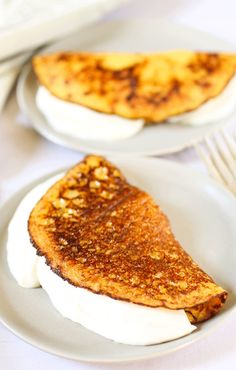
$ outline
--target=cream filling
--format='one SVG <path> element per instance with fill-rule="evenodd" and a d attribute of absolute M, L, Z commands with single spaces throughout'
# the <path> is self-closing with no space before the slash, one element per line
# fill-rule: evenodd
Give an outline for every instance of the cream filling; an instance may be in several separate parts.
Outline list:
<path fill-rule="evenodd" d="M 107 296 L 96 294 L 86 289 L 76 287 L 70 284 L 57 275 L 46 265 L 44 257 L 37 256 L 35 250 L 31 244 L 27 229 L 27 221 L 30 213 L 35 204 L 54 182 L 55 183 L 63 174 L 61 174 L 48 180 L 37 186 L 24 197 L 17 209 L 9 225 L 8 232 L 7 252 L 8 264 L 11 272 L 19 285 L 26 288 L 33 288 L 41 285 L 48 294 L 53 305 L 63 316 L 82 325 L 92 331 L 105 337 L 121 343 L 136 345 L 145 345 L 159 343 L 175 339 L 191 333 L 196 327 L 191 325 L 184 310 L 172 310 L 164 308 L 153 308 L 113 299 Z"/>
<path fill-rule="evenodd" d="M 73 137 L 91 140 L 100 140 L 109 141 L 125 139 L 133 136 L 141 130 L 144 124 L 143 119 L 134 120 L 123 118 L 117 115 L 112 115 L 99 112 L 82 106 L 78 104 L 71 103 L 57 98 L 51 94 L 47 89 L 41 86 L 38 89 L 36 96 L 36 104 L 38 108 L 44 115 L 49 125 L 56 131 Z"/>
<path fill-rule="evenodd" d="M 168 119 L 168 122 L 173 123 L 196 126 L 200 126 L 211 123 L 216 122 L 228 117 L 233 113 L 236 108 L 236 76 L 234 76 L 229 82 L 222 92 L 216 97 L 211 99 L 202 105 L 198 108 L 190 112 L 172 117 Z"/>

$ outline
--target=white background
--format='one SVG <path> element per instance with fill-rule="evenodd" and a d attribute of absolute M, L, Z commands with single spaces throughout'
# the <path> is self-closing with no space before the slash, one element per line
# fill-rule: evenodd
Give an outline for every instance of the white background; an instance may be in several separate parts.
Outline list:
<path fill-rule="evenodd" d="M 166 356 L 154 360 L 118 365 L 98 365 L 84 364 L 60 358 L 43 352 L 25 343 L 16 337 L 0 324 L 0 370 L 66 370 L 79 369 L 103 370 L 107 369 L 147 370 L 151 369 L 166 370 L 170 369 L 181 370 L 193 369 L 197 370 L 202 369 L 227 370 L 236 368 L 236 314 L 233 314 L 223 325 L 207 337 L 188 347 Z M 28 126 L 23 116 L 19 114 L 15 99 L 13 94 L 0 120 L 0 167 L 1 203 L 17 189 L 29 181 L 41 175 L 73 163 L 80 159 L 81 155 L 73 151 L 59 147 L 43 139 Z M 230 41 L 236 45 L 236 0 L 137 0 L 131 2 L 108 18 L 128 18 L 137 17 L 168 18 L 215 34 Z M 204 171 L 204 168 L 198 160 L 192 149 L 171 157 L 171 158 L 197 168 L 197 170 Z"/>

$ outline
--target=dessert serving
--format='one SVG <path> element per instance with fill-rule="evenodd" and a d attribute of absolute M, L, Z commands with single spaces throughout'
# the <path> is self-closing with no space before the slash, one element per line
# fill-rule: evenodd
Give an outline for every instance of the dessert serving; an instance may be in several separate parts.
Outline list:
<path fill-rule="evenodd" d="M 60 52 L 52 54 L 35 56 L 32 63 L 34 71 L 39 83 L 36 99 L 36 104 L 54 130 L 85 139 L 108 140 L 123 139 L 134 135 L 146 125 L 164 123 L 170 124 L 175 123 L 190 125 L 201 125 L 211 123 L 222 119 L 230 115 L 236 107 L 236 102 L 234 96 L 236 85 L 235 71 L 236 67 L 236 56 L 231 54 L 198 52 L 181 50 L 162 53 L 145 54 L 141 53 L 103 53 L 81 52 Z"/>
<path fill-rule="evenodd" d="M 19 285 L 29 288 L 41 285 L 47 292 L 53 304 L 62 315 L 105 337 L 122 343 L 142 345 L 162 342 L 178 338 L 193 331 L 197 323 L 209 319 L 219 311 L 227 298 L 227 292 L 213 281 L 192 259 L 183 249 L 174 236 L 167 217 L 147 193 L 129 184 L 120 170 L 103 157 L 90 155 L 66 173 L 53 178 L 33 189 L 21 202 L 9 226 L 8 249 L 8 263 L 11 271 Z M 19 220 L 28 220 L 28 227 L 19 231 Z"/>

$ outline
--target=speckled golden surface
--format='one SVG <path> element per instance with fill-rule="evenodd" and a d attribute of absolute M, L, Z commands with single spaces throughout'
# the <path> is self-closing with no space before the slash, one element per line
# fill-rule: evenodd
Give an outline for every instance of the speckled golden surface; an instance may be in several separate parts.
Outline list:
<path fill-rule="evenodd" d="M 44 255 L 52 270 L 75 286 L 87 288 L 96 293 L 107 295 L 114 298 L 154 307 L 166 307 L 172 309 L 185 309 L 193 323 L 207 319 L 219 311 L 227 296 L 225 290 L 215 284 L 211 278 L 201 270 L 198 266 L 182 248 L 172 233 L 168 219 L 148 194 L 129 184 L 125 179 L 121 172 L 104 158 L 90 155 L 71 169 L 62 179 L 52 186 L 34 208 L 29 219 L 29 231 L 32 242 L 36 248 L 39 255 Z"/>
<path fill-rule="evenodd" d="M 114 114 L 133 119 L 142 118 L 148 123 L 156 123 L 165 121 L 170 117 L 196 109 L 206 101 L 220 94 L 235 72 L 236 66 L 236 55 L 201 53 L 189 51 L 174 51 L 157 54 L 92 53 L 62 52 L 49 55 L 40 55 L 33 58 L 33 69 L 40 83 L 46 87 L 52 94 L 59 98 L 69 102 L 77 103 L 95 110 L 110 114 Z"/>

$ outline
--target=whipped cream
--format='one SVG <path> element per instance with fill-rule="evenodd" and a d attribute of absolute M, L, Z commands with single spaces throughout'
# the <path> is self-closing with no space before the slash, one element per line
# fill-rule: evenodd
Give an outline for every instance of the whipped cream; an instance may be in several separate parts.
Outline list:
<path fill-rule="evenodd" d="M 54 307 L 65 317 L 73 321 L 81 324 L 90 330 L 105 337 L 121 343 L 137 345 L 145 345 L 159 343 L 178 338 L 191 333 L 196 327 L 191 325 L 184 310 L 172 310 L 164 308 L 153 308 L 113 299 L 107 296 L 96 294 L 86 289 L 73 286 L 54 273 L 46 264 L 44 257 L 37 256 L 35 250 L 31 244 L 27 228 L 27 222 L 30 213 L 35 204 L 55 181 L 57 181 L 63 174 L 60 175 L 53 177 L 37 186 L 26 195 L 18 207 L 9 225 L 7 246 L 8 264 L 12 274 L 20 286 L 27 288 L 32 288 L 42 286 L 47 293 Z"/>
<path fill-rule="evenodd" d="M 182 124 L 186 125 L 199 126 L 219 121 L 229 116 L 233 113 L 236 108 L 236 76 L 233 76 L 232 78 L 220 94 L 214 98 L 209 100 L 198 108 L 190 112 L 172 117 L 168 119 L 168 122 Z"/>
<path fill-rule="evenodd" d="M 60 174 L 52 177 L 46 181 L 32 189 L 22 200 L 17 208 L 11 221 L 8 227 L 7 255 L 8 263 L 11 272 L 20 286 L 27 288 L 34 288 L 40 286 L 37 273 L 37 265 L 39 258 L 36 254 L 36 250 L 31 244 L 28 231 L 28 218 L 35 204 L 55 182 L 61 178 L 64 174 Z"/>
<path fill-rule="evenodd" d="M 78 104 L 67 102 L 54 96 L 44 87 L 40 86 L 38 89 L 36 96 L 36 104 L 38 108 L 44 115 L 48 123 L 55 131 L 74 137 L 82 139 L 111 141 L 116 140 L 125 139 L 135 135 L 142 129 L 144 122 L 142 119 L 134 120 L 121 117 L 117 115 L 106 114 L 90 109 Z"/>

